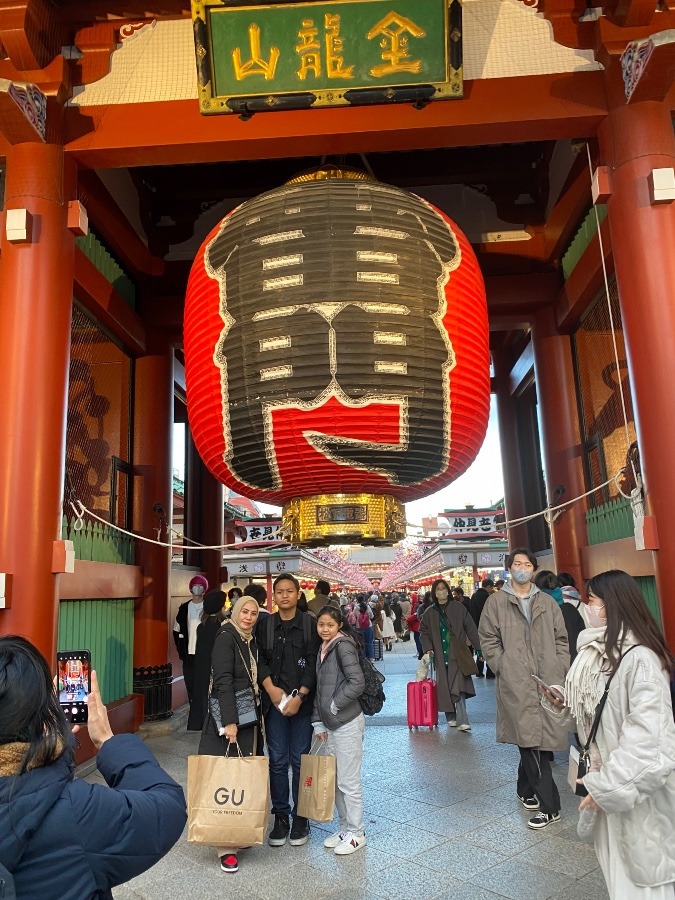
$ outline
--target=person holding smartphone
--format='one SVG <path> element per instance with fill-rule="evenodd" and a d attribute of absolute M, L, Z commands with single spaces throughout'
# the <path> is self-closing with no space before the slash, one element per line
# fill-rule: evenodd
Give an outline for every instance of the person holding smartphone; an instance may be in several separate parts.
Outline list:
<path fill-rule="evenodd" d="M 49 896 L 65 900 L 112 900 L 111 889 L 142 873 L 162 858 L 180 837 L 187 817 L 183 789 L 165 772 L 137 735 L 112 733 L 106 710 L 100 695 L 95 671 L 91 671 L 91 691 L 87 700 L 89 737 L 98 751 L 97 765 L 109 787 L 74 779 L 73 736 L 58 699 L 48 663 L 30 642 L 19 636 L 0 637 L 0 860 L 14 878 L 16 896 L 24 900 L 42 900 Z M 74 725 L 73 732 L 84 726 Z"/>
<path fill-rule="evenodd" d="M 581 780 L 587 795 L 581 800 L 579 829 L 582 836 L 592 836 L 611 900 L 671 900 L 675 894 L 675 729 L 669 683 L 674 670 L 675 659 L 657 626 L 634 579 L 622 570 L 611 570 L 592 577 L 587 584 L 588 603 L 584 610 L 588 626 L 578 637 L 578 654 L 566 678 L 564 702 L 547 692 L 547 700 L 560 709 L 565 705 L 576 721 L 582 742 L 586 743 L 606 688 L 608 696 L 599 716 L 595 740 L 590 743 L 590 769 Z"/>
<path fill-rule="evenodd" d="M 528 827 L 535 830 L 545 828 L 560 821 L 560 796 L 552 774 L 553 751 L 567 749 L 567 726 L 562 717 L 555 717 L 542 707 L 539 688 L 532 676 L 536 675 L 548 685 L 562 685 L 569 665 L 569 642 L 563 618 L 556 601 L 533 583 L 538 561 L 528 548 L 516 548 L 506 557 L 505 564 L 510 574 L 510 582 L 488 598 L 480 619 L 479 632 L 482 655 L 496 677 L 497 717 L 497 741 L 518 745 L 520 756 L 516 789 L 518 799 L 524 809 L 536 813 L 528 820 Z"/>

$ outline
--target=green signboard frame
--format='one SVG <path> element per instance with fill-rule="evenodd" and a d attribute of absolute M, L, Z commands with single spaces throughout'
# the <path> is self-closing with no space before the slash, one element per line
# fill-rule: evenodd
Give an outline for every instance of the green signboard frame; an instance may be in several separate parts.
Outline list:
<path fill-rule="evenodd" d="M 192 0 L 192 9 L 201 112 L 205 114 L 248 113 L 270 110 L 377 103 L 406 102 L 423 105 L 433 99 L 450 99 L 463 97 L 461 0 L 326 0 L 310 3 L 280 3 L 272 5 L 233 5 L 223 0 Z"/>

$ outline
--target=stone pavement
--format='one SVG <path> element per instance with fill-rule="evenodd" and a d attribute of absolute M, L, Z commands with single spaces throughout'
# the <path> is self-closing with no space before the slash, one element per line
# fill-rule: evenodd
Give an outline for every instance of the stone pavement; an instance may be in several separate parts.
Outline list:
<path fill-rule="evenodd" d="M 240 854 L 240 871 L 234 875 L 221 874 L 213 849 L 188 844 L 184 837 L 157 866 L 113 892 L 117 900 L 164 900 L 176 898 L 258 900 L 329 898 L 333 900 L 405 900 L 419 897 L 425 900 L 607 900 L 607 894 L 593 848 L 577 839 L 576 826 L 578 802 L 566 784 L 566 758 L 557 753 L 554 770 L 562 798 L 562 822 L 537 833 L 526 827 L 528 815 L 516 800 L 515 784 L 518 755 L 516 748 L 495 743 L 494 681 L 475 678 L 477 696 L 467 704 L 473 730 L 469 735 L 447 727 L 442 716 L 438 731 L 409 732 L 406 720 L 406 682 L 413 679 L 417 663 L 413 642 L 397 644 L 380 665 L 385 674 L 387 700 L 381 714 L 367 719 L 363 773 L 368 847 L 350 856 L 339 858 L 321 845 L 325 836 L 337 830 L 336 823 L 312 826 L 310 842 L 302 847 L 255 847 Z M 199 735 L 186 732 L 184 726 L 170 734 L 147 739 L 162 765 L 179 783 L 186 784 L 186 757 L 197 750 Z"/>

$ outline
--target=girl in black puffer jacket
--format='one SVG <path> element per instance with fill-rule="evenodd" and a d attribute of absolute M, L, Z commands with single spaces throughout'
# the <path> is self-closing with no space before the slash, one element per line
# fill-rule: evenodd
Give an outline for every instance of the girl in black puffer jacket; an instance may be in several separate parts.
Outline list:
<path fill-rule="evenodd" d="M 343 620 L 340 610 L 328 606 L 320 610 L 317 622 L 318 633 L 323 642 L 317 658 L 317 683 L 313 714 L 314 733 L 327 743 L 328 753 L 335 755 L 337 772 L 336 803 L 341 829 L 323 842 L 325 847 L 334 849 L 336 855 L 348 855 L 366 845 L 364 826 L 361 769 L 365 721 L 359 700 L 365 686 L 365 679 L 361 668 L 356 640 L 350 636 L 351 628 Z"/>

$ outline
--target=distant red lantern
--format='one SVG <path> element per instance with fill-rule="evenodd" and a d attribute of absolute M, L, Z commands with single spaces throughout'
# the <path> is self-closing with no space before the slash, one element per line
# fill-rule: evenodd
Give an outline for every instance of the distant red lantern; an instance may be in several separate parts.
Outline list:
<path fill-rule="evenodd" d="M 242 204 L 215 227 L 203 243 L 192 266 L 185 304 L 184 340 L 189 421 L 194 441 L 207 467 L 220 481 L 254 500 L 284 505 L 284 518 L 295 544 L 343 541 L 392 542 L 405 534 L 404 502 L 417 499 L 448 485 L 470 466 L 482 443 L 487 425 L 490 393 L 487 311 L 482 276 L 468 240 L 450 219 L 423 199 L 398 188 L 351 178 L 341 175 L 286 185 Z"/>
<path fill-rule="evenodd" d="M 308 588 L 309 584 L 306 580 L 301 580 L 300 582 L 300 586 L 302 590 L 304 590 Z"/>

